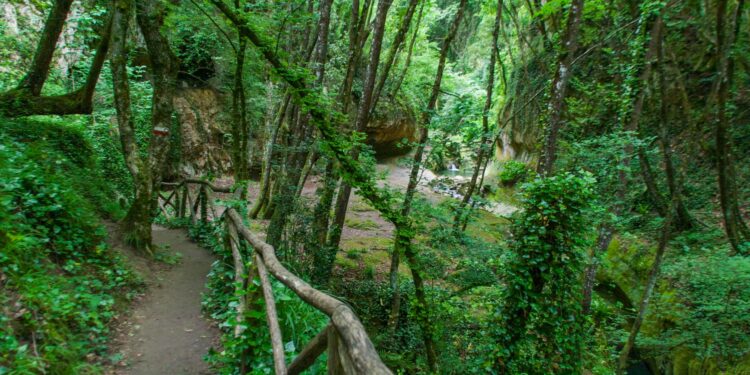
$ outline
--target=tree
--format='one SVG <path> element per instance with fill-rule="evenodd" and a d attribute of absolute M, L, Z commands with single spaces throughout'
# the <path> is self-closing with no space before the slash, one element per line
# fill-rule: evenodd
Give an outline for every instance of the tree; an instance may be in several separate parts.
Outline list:
<path fill-rule="evenodd" d="M 489 126 L 489 112 L 492 105 L 492 98 L 495 81 L 495 66 L 497 57 L 499 53 L 498 43 L 500 26 L 502 15 L 503 1 L 499 0 L 497 6 L 492 35 L 492 45 L 490 49 L 490 60 L 488 68 L 488 74 L 486 90 L 485 102 L 482 115 L 482 133 L 473 171 L 467 190 L 459 205 L 454 221 L 454 231 L 458 231 L 460 227 L 464 229 L 469 217 L 463 211 L 471 199 L 477 184 L 478 177 L 480 172 L 485 154 L 489 152 L 488 145 L 491 136 Z"/>
<path fill-rule="evenodd" d="M 716 16 L 717 64 L 717 116 L 715 136 L 719 191 L 719 195 L 725 231 L 730 244 L 735 252 L 746 253 L 741 242 L 750 240 L 750 231 L 743 220 L 738 207 L 732 152 L 732 145 L 729 134 L 729 120 L 727 119 L 726 108 L 728 93 L 733 81 L 734 65 L 731 50 L 734 42 L 738 37 L 744 1 L 740 0 L 737 5 L 733 25 L 733 33 L 726 33 L 726 27 L 727 0 L 719 0 L 717 3 Z"/>
<path fill-rule="evenodd" d="M 135 196 L 127 213 L 122 222 L 124 236 L 127 241 L 149 256 L 154 254 L 151 233 L 151 227 L 155 210 L 155 189 L 160 188 L 162 171 L 169 146 L 169 134 L 172 124 L 173 105 L 172 101 L 178 65 L 166 39 L 161 33 L 160 29 L 163 22 L 164 10 L 155 0 L 138 3 L 136 17 L 144 38 L 149 53 L 154 91 L 152 102 L 152 134 L 149 140 L 147 156 L 141 156 L 135 137 L 134 122 L 130 102 L 130 94 L 127 70 L 127 36 L 134 5 L 130 0 L 116 1 L 114 6 L 113 49 L 111 60 L 115 99 L 121 143 L 126 163 L 134 182 Z"/>
<path fill-rule="evenodd" d="M 562 41 L 562 50 L 558 57 L 556 73 L 552 82 L 551 95 L 549 106 L 549 124 L 546 130 L 544 145 L 537 169 L 541 175 L 552 175 L 554 171 L 554 163 L 557 157 L 557 139 L 559 131 L 563 124 L 564 108 L 573 63 L 578 46 L 578 37 L 584 6 L 584 0 L 573 0 L 568 11 L 567 26 Z"/>
<path fill-rule="evenodd" d="M 8 117 L 15 117 L 35 115 L 53 115 L 90 114 L 93 108 L 92 101 L 95 88 L 109 48 L 112 21 L 107 21 L 100 35 L 100 40 L 85 82 L 81 88 L 65 94 L 52 96 L 41 95 L 42 88 L 48 76 L 54 51 L 72 4 L 73 0 L 56 0 L 45 23 L 41 38 L 37 46 L 33 61 L 28 72 L 15 89 L 0 94 L 0 115 Z"/>

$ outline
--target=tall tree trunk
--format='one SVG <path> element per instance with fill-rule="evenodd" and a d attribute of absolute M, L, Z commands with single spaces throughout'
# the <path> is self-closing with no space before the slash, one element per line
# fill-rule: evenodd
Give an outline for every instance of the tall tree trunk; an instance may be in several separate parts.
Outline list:
<path fill-rule="evenodd" d="M 424 289 L 421 266 L 412 245 L 412 240 L 414 235 L 412 228 L 406 228 L 396 225 L 394 247 L 391 262 L 391 273 L 390 277 L 392 290 L 391 312 L 389 319 L 389 325 L 393 330 L 398 323 L 401 299 L 397 273 L 399 265 L 399 254 L 403 252 L 409 265 L 415 288 L 415 296 L 417 300 L 415 307 L 417 320 L 421 328 L 426 351 L 429 369 L 433 372 L 437 372 L 437 356 L 435 350 L 429 307 Z M 404 218 L 409 216 L 418 181 L 419 172 L 421 168 L 423 155 L 429 136 L 429 126 L 432 115 L 436 109 L 448 52 L 451 44 L 455 37 L 465 11 L 467 0 L 461 0 L 454 19 L 442 44 L 436 73 L 431 92 L 426 109 L 422 111 L 420 122 L 421 126 L 419 142 L 415 151 L 408 184 L 401 210 L 401 214 Z"/>
<path fill-rule="evenodd" d="M 285 203 L 282 208 L 275 211 L 269 226 L 268 239 L 270 244 L 277 246 L 280 239 L 281 232 L 286 225 L 288 217 L 293 211 L 298 197 L 297 191 L 301 191 L 300 183 L 304 181 L 301 177 L 303 168 L 309 153 L 313 138 L 313 130 L 308 125 L 310 118 L 309 114 L 305 113 L 298 116 L 296 131 L 292 138 L 292 143 L 297 151 L 291 153 L 287 161 L 288 173 L 283 180 L 282 193 L 277 199 L 283 199 Z M 328 49 L 328 40 L 331 6 L 331 0 L 322 0 L 319 6 L 319 14 L 317 27 L 318 33 L 316 37 L 317 41 L 310 57 L 316 79 L 315 85 L 322 86 L 325 75 L 325 68 Z"/>
<path fill-rule="evenodd" d="M 677 229 L 682 230 L 692 228 L 693 222 L 682 198 L 682 190 L 678 183 L 677 171 L 674 165 L 672 150 L 669 135 L 669 112 L 667 102 L 668 98 L 667 93 L 666 72 L 663 53 L 663 46 L 666 29 L 661 17 L 656 21 L 662 23 L 661 27 L 662 31 L 659 42 L 657 44 L 657 58 L 658 82 L 660 97 L 660 116 L 659 135 L 664 163 L 665 174 L 669 191 L 671 198 L 674 202 L 675 216 L 675 224 Z"/>
<path fill-rule="evenodd" d="M 578 37 L 584 4 L 584 0 L 572 0 L 568 15 L 567 25 L 565 35 L 563 39 L 563 50 L 558 59 L 557 70 L 552 83 L 551 96 L 549 107 L 549 124 L 546 130 L 545 142 L 542 156 L 539 161 L 538 168 L 538 172 L 542 175 L 550 175 L 554 174 L 554 165 L 557 155 L 557 140 L 559 131 L 563 124 L 563 120 L 566 96 L 571 73 L 572 63 L 578 47 Z"/>
<path fill-rule="evenodd" d="M 288 105 L 291 100 L 291 94 L 286 94 L 282 104 L 279 109 L 278 120 L 271 118 L 267 127 L 267 139 L 264 152 L 259 193 L 255 202 L 249 211 L 248 216 L 252 219 L 256 219 L 263 209 L 268 203 L 271 184 L 271 175 L 273 155 L 273 149 L 278 137 L 278 134 L 284 120 Z"/>
<path fill-rule="evenodd" d="M 249 169 L 248 160 L 249 154 L 248 143 L 248 127 L 245 98 L 244 77 L 244 64 L 247 45 L 247 40 L 239 36 L 238 47 L 236 51 L 234 85 L 232 91 L 232 110 L 233 118 L 231 130 L 232 136 L 232 146 L 231 153 L 236 182 L 244 183 L 249 177 Z M 235 0 L 235 9 L 239 8 L 239 2 Z"/>
<path fill-rule="evenodd" d="M 373 99 L 371 112 L 374 112 L 376 108 L 383 88 L 393 66 L 397 55 L 409 30 L 414 13 L 420 0 L 409 0 L 406 12 L 403 17 L 396 34 L 388 51 L 383 68 L 375 88 Z"/>
<path fill-rule="evenodd" d="M 490 49 L 490 58 L 486 90 L 486 95 L 482 117 L 482 134 L 473 172 L 466 192 L 457 209 L 454 220 L 454 231 L 457 232 L 464 227 L 464 223 L 468 221 L 468 214 L 463 211 L 471 199 L 477 186 L 477 182 L 482 166 L 484 156 L 487 152 L 489 160 L 489 150 L 486 150 L 491 137 L 489 126 L 489 114 L 492 104 L 492 98 L 495 81 L 495 66 L 497 57 L 499 53 L 498 43 L 500 24 L 502 17 L 502 0 L 498 1 L 492 35 L 492 45 Z"/>
<path fill-rule="evenodd" d="M 728 94 L 732 84 L 734 69 L 734 60 L 730 54 L 735 40 L 739 35 L 739 29 L 744 1 L 739 1 L 735 15 L 735 25 L 734 32 L 727 35 L 726 28 L 727 0 L 719 0 L 717 7 L 716 32 L 718 60 L 717 65 L 718 93 L 717 98 L 717 122 L 715 135 L 716 139 L 716 152 L 718 176 L 719 195 L 725 231 L 730 244 L 735 252 L 744 252 L 742 242 L 750 240 L 750 234 L 740 212 L 737 201 L 737 189 L 735 183 L 735 176 L 733 164 L 732 145 L 729 120 L 726 113 L 726 104 L 728 100 Z"/>
<path fill-rule="evenodd" d="M 132 0 L 114 1 L 113 19 L 111 69 L 113 77 L 114 103 L 117 114 L 119 135 L 126 165 L 134 181 L 135 198 L 123 222 L 123 228 L 125 240 L 143 251 L 148 255 L 154 255 L 151 246 L 150 209 L 150 200 L 152 185 L 151 171 L 146 161 L 141 158 L 135 137 L 135 130 L 130 101 L 130 95 L 127 71 L 127 52 L 126 45 L 130 20 L 132 17 L 134 4 Z"/>
<path fill-rule="evenodd" d="M 169 149 L 169 134 L 173 124 L 173 100 L 179 63 L 172 51 L 169 42 L 161 32 L 167 9 L 159 0 L 142 0 L 137 2 L 136 11 L 136 18 L 147 47 L 150 63 L 153 89 L 151 118 L 152 126 L 152 134 L 149 144 L 149 164 L 153 174 L 155 189 L 159 186 L 161 182 L 166 156 Z"/>
<path fill-rule="evenodd" d="M 404 66 L 395 83 L 390 93 L 390 96 L 393 97 L 398 93 L 409 68 L 411 61 L 414 46 L 418 35 L 423 13 L 424 8 L 426 1 L 422 1 L 420 7 L 415 27 L 410 41 L 406 58 L 404 64 Z"/>
<path fill-rule="evenodd" d="M 373 101 L 373 95 L 379 63 L 387 16 L 392 0 L 380 0 L 378 4 L 370 53 L 370 58 L 367 69 L 361 101 L 357 111 L 355 122 L 354 130 L 358 132 L 363 132 L 368 124 Z M 329 237 L 328 246 L 333 251 L 338 248 L 345 219 L 351 192 L 351 185 L 342 182 L 337 198 L 333 222 Z M 357 160 L 361 151 L 359 147 L 354 147 L 351 153 L 351 157 L 355 160 Z"/>
<path fill-rule="evenodd" d="M 137 9 L 137 19 L 148 48 L 151 66 L 153 91 L 152 104 L 152 133 L 146 159 L 140 157 L 136 141 L 130 104 L 126 65 L 127 61 L 126 41 L 129 20 L 134 6 L 130 0 L 115 2 L 115 17 L 113 35 L 112 67 L 115 90 L 115 102 L 122 146 L 127 165 L 134 180 L 135 198 L 122 223 L 125 239 L 148 255 L 153 255 L 151 239 L 151 225 L 156 206 L 154 191 L 160 184 L 162 171 L 169 144 L 169 132 L 172 125 L 173 93 L 177 69 L 176 59 L 172 53 L 167 40 L 161 35 L 160 30 L 164 18 L 163 9 L 152 1 L 139 3 Z"/>

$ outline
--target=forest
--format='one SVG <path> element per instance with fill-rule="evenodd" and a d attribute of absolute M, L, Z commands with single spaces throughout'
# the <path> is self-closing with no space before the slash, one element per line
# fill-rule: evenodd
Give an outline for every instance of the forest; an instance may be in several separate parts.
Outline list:
<path fill-rule="evenodd" d="M 0 374 L 570 374 L 691 375 L 750 374 L 750 9 L 741 0 L 0 0 Z"/>

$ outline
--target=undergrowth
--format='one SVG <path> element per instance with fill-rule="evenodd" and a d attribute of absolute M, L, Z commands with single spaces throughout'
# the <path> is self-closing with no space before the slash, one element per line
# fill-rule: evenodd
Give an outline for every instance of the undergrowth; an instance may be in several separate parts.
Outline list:
<path fill-rule="evenodd" d="M 106 233 L 99 216 L 118 217 L 122 210 L 110 198 L 113 193 L 100 176 L 89 144 L 79 128 L 62 123 L 27 120 L 0 120 L 0 253 L 0 374 L 28 374 L 32 373 L 69 374 L 97 373 L 106 353 L 110 321 L 143 283 L 124 264 L 123 260 L 109 249 L 105 241 Z"/>

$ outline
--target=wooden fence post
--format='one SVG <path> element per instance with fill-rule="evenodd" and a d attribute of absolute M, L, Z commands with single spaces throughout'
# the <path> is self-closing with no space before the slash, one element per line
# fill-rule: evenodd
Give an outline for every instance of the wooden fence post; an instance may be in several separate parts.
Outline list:
<path fill-rule="evenodd" d="M 203 184 L 201 184 L 200 193 L 199 192 L 200 205 L 200 209 L 201 221 L 205 223 L 206 221 L 207 223 L 207 199 L 206 186 Z"/>
<path fill-rule="evenodd" d="M 344 372 L 339 354 L 340 339 L 338 333 L 337 329 L 332 325 L 328 332 L 328 346 L 327 371 L 329 375 L 343 375 Z"/>
<path fill-rule="evenodd" d="M 180 218 L 184 218 L 185 217 L 185 213 L 187 201 L 187 186 L 184 182 L 181 188 L 182 191 L 180 199 L 178 213 Z"/>

